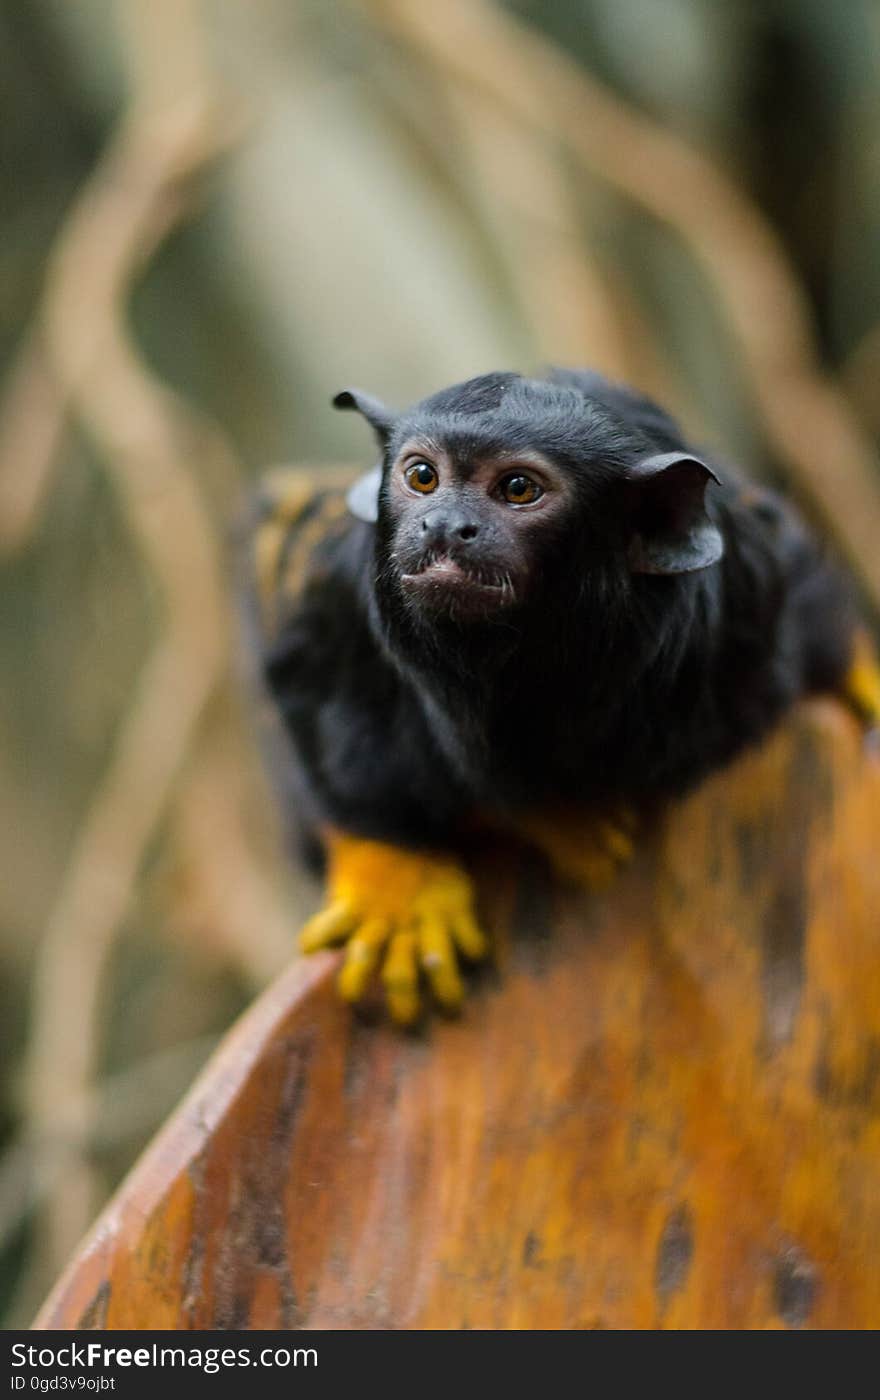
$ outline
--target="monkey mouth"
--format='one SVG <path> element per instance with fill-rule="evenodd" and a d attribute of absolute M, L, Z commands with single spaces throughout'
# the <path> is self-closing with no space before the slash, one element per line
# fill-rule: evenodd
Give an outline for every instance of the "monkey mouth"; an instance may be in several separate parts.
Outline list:
<path fill-rule="evenodd" d="M 431 605 L 461 604 L 470 605 L 480 611 L 508 605 L 515 601 L 516 591 L 511 573 L 470 562 L 466 564 L 446 553 L 432 552 L 421 559 L 413 572 L 401 572 L 401 582 L 408 593 Z"/>

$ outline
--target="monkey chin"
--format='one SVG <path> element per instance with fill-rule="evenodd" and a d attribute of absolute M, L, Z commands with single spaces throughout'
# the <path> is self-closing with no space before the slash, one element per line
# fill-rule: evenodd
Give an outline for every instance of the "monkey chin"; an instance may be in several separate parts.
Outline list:
<path fill-rule="evenodd" d="M 512 606 L 517 600 L 516 584 L 510 573 L 492 569 L 466 566 L 443 554 L 430 560 L 415 572 L 400 574 L 400 587 L 409 605 L 432 614 L 442 614 L 468 620 L 489 619 Z"/>

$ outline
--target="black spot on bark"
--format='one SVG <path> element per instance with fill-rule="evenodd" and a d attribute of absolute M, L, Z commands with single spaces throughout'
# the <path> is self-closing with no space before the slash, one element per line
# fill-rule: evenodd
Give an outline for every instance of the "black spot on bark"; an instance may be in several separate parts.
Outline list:
<path fill-rule="evenodd" d="M 834 798 L 833 776 L 819 736 L 806 728 L 798 736 L 786 774 L 784 797 L 773 819 L 767 821 L 765 830 L 756 829 L 757 843 L 749 849 L 749 838 L 740 833 L 739 842 L 744 881 L 748 874 L 747 889 L 767 878 L 773 883 L 765 907 L 761 930 L 763 1007 L 762 1052 L 769 1055 L 792 1038 L 800 1009 L 805 975 L 805 942 L 809 920 L 808 865 L 811 843 L 832 817 Z"/>
<path fill-rule="evenodd" d="M 515 959 L 539 976 L 546 968 L 553 923 L 553 909 L 552 905 L 553 883 L 548 867 L 539 857 L 525 852 L 522 864 L 522 872 L 518 887 L 516 903 L 511 923 Z"/>
<path fill-rule="evenodd" d="M 314 1053 L 313 1037 L 307 1037 L 301 1044 L 285 1046 L 283 1052 L 287 1061 L 286 1071 L 271 1134 L 271 1147 L 283 1153 L 288 1150 L 302 1103 L 307 1077 L 308 1066 Z"/>
<path fill-rule="evenodd" d="M 753 888 L 764 867 L 764 833 L 757 822 L 739 822 L 734 829 L 734 836 L 739 862 L 739 882 L 742 888 L 746 890 Z"/>
<path fill-rule="evenodd" d="M 523 1265 L 527 1267 L 532 1267 L 537 1263 L 541 1245 L 540 1237 L 535 1232 L 530 1230 L 527 1234 L 523 1243 L 522 1256 Z"/>
<path fill-rule="evenodd" d="M 343 1067 L 343 1094 L 347 1101 L 355 1101 L 359 1098 L 365 1083 L 368 1062 L 365 1052 L 365 1044 L 367 1037 L 364 1033 L 364 1028 L 356 1021 L 352 1021 L 349 1028 Z"/>
<path fill-rule="evenodd" d="M 762 933 L 763 954 L 762 985 L 764 1007 L 763 1039 L 766 1050 L 773 1049 L 789 1041 L 793 1033 L 801 1002 L 805 974 L 804 965 L 804 947 L 807 923 L 806 874 L 802 852 L 791 855 L 780 863 L 779 884 L 773 893 L 763 922 Z"/>
<path fill-rule="evenodd" d="M 694 1245 L 692 1217 L 687 1203 L 682 1203 L 668 1215 L 659 1240 L 655 1263 L 654 1284 L 661 1311 L 665 1308 L 672 1296 L 683 1288 L 686 1282 L 693 1256 Z"/>
<path fill-rule="evenodd" d="M 763 1015 L 762 1050 L 769 1054 L 792 1038 L 799 1013 L 805 977 L 805 943 L 809 913 L 807 891 L 808 858 L 814 829 L 827 813 L 833 798 L 828 772 L 813 735 L 805 733 L 795 747 L 787 775 L 785 804 L 774 822 L 768 826 L 761 844 L 761 866 L 773 881 L 761 926 Z M 757 852 L 752 853 L 751 879 L 761 879 Z"/>
<path fill-rule="evenodd" d="M 104 1330 L 107 1314 L 112 1293 L 110 1281 L 105 1279 L 100 1285 L 81 1317 L 79 1324 L 80 1330 Z"/>
<path fill-rule="evenodd" d="M 287 1236 L 283 1205 L 292 1144 L 308 1078 L 309 1063 L 315 1047 L 311 1038 L 300 1043 L 293 1042 L 278 1048 L 281 1082 L 271 1121 L 256 1125 L 253 1137 L 242 1145 L 235 1174 L 228 1186 L 230 1196 L 224 1231 L 216 1246 L 211 1281 L 204 1280 L 214 1298 L 214 1312 L 207 1324 L 216 1328 L 236 1330 L 249 1326 L 249 1310 L 256 1280 L 261 1274 L 273 1276 L 278 1281 L 283 1326 L 300 1324 L 292 1262 L 287 1255 Z M 198 1220 L 194 1228 L 206 1228 Z"/>
<path fill-rule="evenodd" d="M 814 1070 L 814 1085 L 817 1093 L 823 1100 L 837 1107 L 852 1107 L 873 1111 L 880 1107 L 880 1039 L 873 1037 L 866 1038 L 862 1048 L 862 1054 L 856 1068 L 846 1077 L 832 1068 L 831 1031 L 826 1023 L 822 1043 Z"/>
<path fill-rule="evenodd" d="M 805 1326 L 814 1304 L 818 1289 L 818 1274 L 815 1266 L 802 1249 L 796 1245 L 789 1245 L 777 1260 L 774 1273 L 774 1299 L 777 1312 L 787 1327 L 795 1329 Z"/>

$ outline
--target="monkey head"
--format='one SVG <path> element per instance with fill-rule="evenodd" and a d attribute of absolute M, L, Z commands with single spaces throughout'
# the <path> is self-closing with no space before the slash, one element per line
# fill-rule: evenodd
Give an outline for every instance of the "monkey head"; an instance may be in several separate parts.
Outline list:
<path fill-rule="evenodd" d="M 487 374 L 443 390 L 397 415 L 360 390 L 344 390 L 333 399 L 336 407 L 357 409 L 372 426 L 382 451 L 381 464 L 354 486 L 348 499 L 354 514 L 376 523 L 376 586 L 380 610 L 403 612 L 419 627 L 435 630 L 451 620 L 457 627 L 546 615 L 546 609 L 581 610 L 586 596 L 600 597 L 611 580 L 621 585 L 635 574 L 686 574 L 716 563 L 724 549 L 721 534 L 705 509 L 704 492 L 714 473 L 702 461 L 611 410 L 562 371 L 546 380 L 530 380 L 513 373 Z"/>

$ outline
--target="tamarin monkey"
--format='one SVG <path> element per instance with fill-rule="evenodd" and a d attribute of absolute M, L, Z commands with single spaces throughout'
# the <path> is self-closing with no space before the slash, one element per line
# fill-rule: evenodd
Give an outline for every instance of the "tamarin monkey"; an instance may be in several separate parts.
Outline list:
<path fill-rule="evenodd" d="M 300 934 L 304 951 L 346 943 L 338 989 L 355 1002 L 378 972 L 392 1018 L 405 1025 L 419 1017 L 422 983 L 442 1010 L 456 1010 L 463 996 L 460 958 L 477 961 L 488 952 L 462 855 L 475 819 L 516 830 L 544 850 L 562 874 L 594 886 L 605 883 L 632 851 L 634 812 L 680 793 L 767 733 L 798 697 L 817 691 L 839 692 L 872 724 L 880 720 L 880 677 L 844 581 L 787 501 L 751 486 L 691 447 L 671 417 L 643 395 L 587 371 L 555 370 L 539 380 L 508 372 L 486 374 L 442 390 L 398 414 L 356 389 L 337 394 L 335 406 L 360 411 L 379 441 L 380 463 L 349 490 L 305 490 L 295 473 L 280 476 L 264 490 L 252 539 L 262 670 L 293 753 L 291 799 L 306 837 L 326 856 L 328 902 Z"/>

